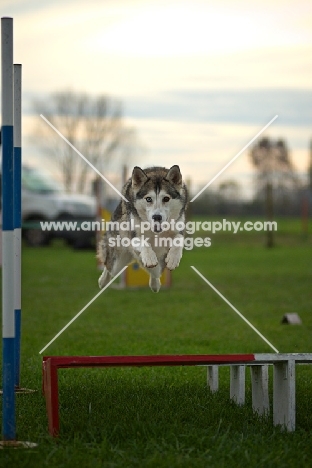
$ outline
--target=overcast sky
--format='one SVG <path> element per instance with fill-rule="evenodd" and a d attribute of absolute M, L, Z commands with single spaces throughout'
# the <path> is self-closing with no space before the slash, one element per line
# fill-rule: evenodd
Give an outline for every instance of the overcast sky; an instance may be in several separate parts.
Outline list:
<path fill-rule="evenodd" d="M 69 89 L 97 94 L 108 94 L 122 100 L 126 120 L 136 128 L 139 136 L 147 149 L 146 157 L 131 162 L 145 167 L 152 164 L 169 166 L 179 164 L 184 175 L 192 178 L 194 186 L 207 183 L 276 113 L 278 118 L 266 132 L 267 137 L 284 138 L 290 147 L 292 160 L 299 171 L 307 171 L 309 155 L 309 142 L 312 137 L 312 0 L 211 1 L 207 0 L 152 1 L 146 0 L 54 0 L 1 0 L 1 16 L 12 16 L 14 20 L 14 62 L 23 64 L 24 115 L 24 159 L 33 159 L 35 152 L 28 142 L 27 135 L 37 116 L 31 116 L 31 100 L 37 95 L 47 95 L 53 91 Z M 244 191 L 250 191 L 252 172 L 247 151 L 222 175 L 222 180 L 235 178 L 245 187 Z M 215 188 L 221 180 L 214 182 Z"/>

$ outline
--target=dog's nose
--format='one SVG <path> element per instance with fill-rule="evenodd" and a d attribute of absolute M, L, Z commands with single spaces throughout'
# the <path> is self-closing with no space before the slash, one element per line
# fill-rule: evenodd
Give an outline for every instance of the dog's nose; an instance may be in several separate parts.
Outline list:
<path fill-rule="evenodd" d="M 161 222 L 162 220 L 162 216 L 160 215 L 153 215 L 152 218 L 155 222 Z"/>

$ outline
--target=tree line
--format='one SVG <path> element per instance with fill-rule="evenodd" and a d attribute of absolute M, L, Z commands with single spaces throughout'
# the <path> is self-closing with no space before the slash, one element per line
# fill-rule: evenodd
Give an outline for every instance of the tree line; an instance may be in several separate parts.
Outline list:
<path fill-rule="evenodd" d="M 290 158 L 290 151 L 285 141 L 281 139 L 275 140 L 266 137 L 259 140 L 250 150 L 249 157 L 255 169 L 254 182 L 254 193 L 252 199 L 244 200 L 241 196 L 241 188 L 238 182 L 231 180 L 222 182 L 216 190 L 208 190 L 192 204 L 192 213 L 200 215 L 208 214 L 213 215 L 257 215 L 266 216 L 269 220 L 274 216 L 297 216 L 301 214 L 303 198 L 312 194 L 312 142 L 310 150 L 311 160 L 307 172 L 307 182 L 301 182 Z"/>
<path fill-rule="evenodd" d="M 89 94 L 72 92 L 67 90 L 51 94 L 48 99 L 35 100 L 34 105 L 36 112 L 43 115 L 96 167 L 104 172 L 112 164 L 119 168 L 123 165 L 131 166 L 132 155 L 139 153 L 143 155 L 144 149 L 134 128 L 127 125 L 123 116 L 121 102 L 106 95 L 94 96 Z M 255 170 L 255 189 L 253 198 L 247 201 L 241 199 L 241 189 L 239 183 L 234 180 L 222 182 L 216 190 L 207 190 L 192 203 L 192 213 L 200 215 L 263 215 L 269 220 L 278 215 L 297 215 L 301 212 L 302 198 L 308 192 L 312 190 L 312 141 L 310 150 L 311 159 L 308 171 L 308 183 L 302 185 L 291 161 L 289 149 L 284 139 L 273 140 L 265 137 L 258 140 L 250 150 L 249 157 Z M 92 168 L 77 156 L 73 149 L 69 146 L 42 121 L 33 133 L 36 143 L 48 156 L 52 156 L 62 175 L 66 191 L 84 192 L 92 174 Z"/>

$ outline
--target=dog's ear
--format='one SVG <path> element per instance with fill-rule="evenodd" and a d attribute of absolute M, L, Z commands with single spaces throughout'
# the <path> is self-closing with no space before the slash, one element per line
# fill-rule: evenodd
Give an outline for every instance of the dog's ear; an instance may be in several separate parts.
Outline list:
<path fill-rule="evenodd" d="M 135 166 L 132 173 L 132 188 L 135 190 L 139 190 L 140 188 L 148 178 L 146 174 L 140 167 L 136 166 Z"/>
<path fill-rule="evenodd" d="M 179 166 L 177 165 L 173 165 L 169 170 L 167 174 L 166 179 L 170 181 L 172 184 L 177 185 L 181 185 L 182 183 L 182 177 Z"/>

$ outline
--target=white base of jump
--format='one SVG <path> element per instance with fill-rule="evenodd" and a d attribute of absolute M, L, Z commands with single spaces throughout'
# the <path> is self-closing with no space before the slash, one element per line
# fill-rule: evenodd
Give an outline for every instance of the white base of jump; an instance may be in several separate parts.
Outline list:
<path fill-rule="evenodd" d="M 237 404 L 242 406 L 245 402 L 245 365 L 233 365 L 230 369 L 230 398 Z"/>
<path fill-rule="evenodd" d="M 295 367 L 296 363 L 312 364 L 312 354 L 255 354 L 255 362 L 230 366 L 230 398 L 237 404 L 242 406 L 245 402 L 245 370 L 247 365 L 250 366 L 252 393 L 252 405 L 253 411 L 262 416 L 268 415 L 270 411 L 270 407 L 268 387 L 268 366 L 273 364 L 273 424 L 277 426 L 281 426 L 288 431 L 294 431 L 296 423 L 296 404 L 295 381 Z M 209 365 L 207 379 L 209 388 L 213 392 L 217 392 L 219 387 L 218 376 L 218 369 L 219 365 Z"/>

